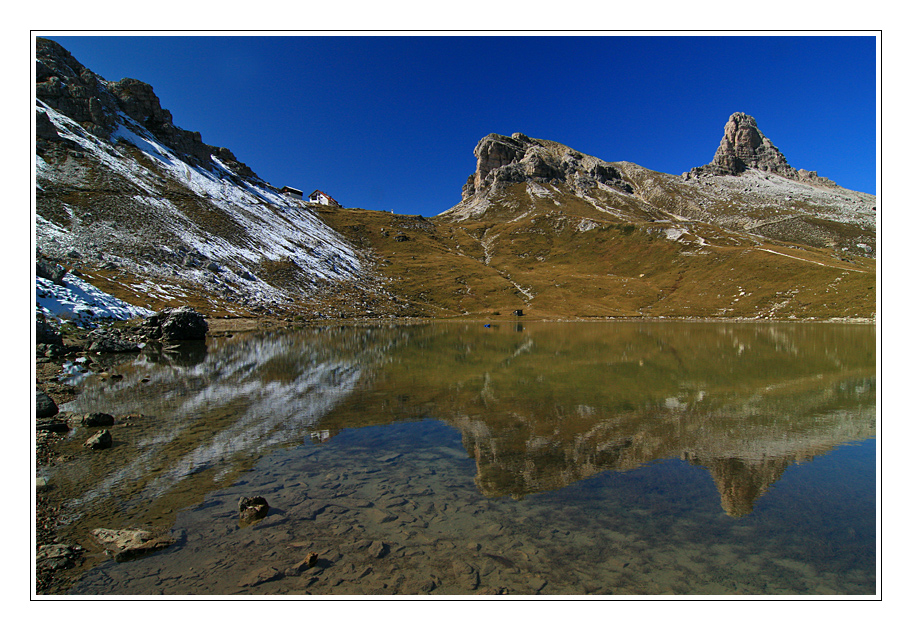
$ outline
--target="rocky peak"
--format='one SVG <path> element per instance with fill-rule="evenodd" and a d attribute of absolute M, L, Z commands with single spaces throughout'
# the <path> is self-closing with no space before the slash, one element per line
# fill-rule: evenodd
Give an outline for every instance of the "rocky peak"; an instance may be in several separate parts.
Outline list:
<path fill-rule="evenodd" d="M 784 155 L 758 128 L 756 120 L 751 116 L 742 112 L 736 112 L 731 115 L 724 128 L 723 137 L 711 163 L 691 170 L 685 177 L 705 175 L 738 175 L 750 169 L 771 173 L 794 180 L 811 182 L 821 184 L 833 184 L 828 179 L 819 177 L 817 173 L 802 169 L 798 170 L 789 165 Z"/>
<path fill-rule="evenodd" d="M 241 176 L 259 180 L 255 173 L 225 148 L 211 146 L 203 143 L 200 133 L 183 130 L 173 124 L 171 113 L 162 107 L 151 85 L 138 80 L 126 78 L 116 82 L 109 82 L 86 68 L 58 43 L 45 38 L 38 38 L 36 42 L 36 97 L 50 107 L 72 119 L 93 135 L 108 140 L 121 123 L 121 113 L 143 126 L 168 147 L 186 157 L 190 162 L 207 167 L 212 167 L 212 156 L 216 157 Z M 60 140 L 44 112 L 37 115 L 37 134 L 41 142 L 37 148 L 42 151 L 48 143 Z"/>
<path fill-rule="evenodd" d="M 463 189 L 463 200 L 467 199 L 478 193 L 496 189 L 508 183 L 528 181 L 551 182 L 566 182 L 579 189 L 587 189 L 603 184 L 632 193 L 632 189 L 616 168 L 594 157 L 582 154 L 556 142 L 531 138 L 521 133 L 515 133 L 509 137 L 498 134 L 489 134 L 480 140 L 474 151 L 477 161 L 476 171 L 468 179 Z"/>
<path fill-rule="evenodd" d="M 81 64 L 65 49 L 54 41 L 38 37 L 36 44 L 36 97 L 54 109 L 68 116 L 92 134 L 107 137 L 116 125 L 116 117 L 114 113 L 118 105 L 116 100 L 104 87 L 104 80 Z M 47 139 L 48 134 L 38 134 Z"/>
<path fill-rule="evenodd" d="M 735 174 L 750 168 L 791 175 L 794 170 L 788 163 L 785 157 L 759 129 L 754 118 L 744 113 L 734 113 L 724 127 L 724 135 L 716 152 L 713 162 Z"/>

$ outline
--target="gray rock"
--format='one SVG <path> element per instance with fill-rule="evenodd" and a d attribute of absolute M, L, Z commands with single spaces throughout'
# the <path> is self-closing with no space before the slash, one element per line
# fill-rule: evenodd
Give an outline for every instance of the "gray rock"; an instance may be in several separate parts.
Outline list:
<path fill-rule="evenodd" d="M 58 344 L 36 344 L 36 357 L 42 357 L 53 358 L 62 356 L 66 353 L 66 349 L 62 346 Z"/>
<path fill-rule="evenodd" d="M 829 179 L 818 176 L 815 171 L 797 170 L 789 165 L 785 157 L 775 145 L 760 131 L 754 118 L 742 112 L 736 112 L 731 115 L 724 128 L 724 135 L 711 163 L 691 170 L 686 179 L 703 175 L 738 175 L 750 169 L 771 173 L 793 180 L 809 182 L 821 185 L 836 186 Z"/>
<path fill-rule="evenodd" d="M 87 350 L 94 352 L 111 353 L 138 352 L 140 349 L 138 343 L 110 335 L 100 333 L 95 335 L 89 345 Z"/>
<path fill-rule="evenodd" d="M 36 261 L 36 273 L 38 277 L 50 280 L 55 284 L 61 286 L 65 286 L 63 279 L 67 272 L 64 267 L 49 260 L 44 257 L 39 255 Z"/>
<path fill-rule="evenodd" d="M 463 201 L 477 194 L 511 182 L 566 182 L 579 189 L 590 189 L 600 183 L 629 193 L 634 191 L 631 184 L 626 181 L 620 171 L 611 165 L 591 156 L 586 156 L 558 143 L 533 139 L 515 132 L 511 137 L 491 133 L 480 140 L 474 151 L 477 160 L 476 173 L 468 179 L 463 189 Z"/>
<path fill-rule="evenodd" d="M 61 334 L 54 325 L 49 322 L 42 315 L 36 319 L 36 344 L 42 344 L 63 345 L 63 340 Z"/>
<path fill-rule="evenodd" d="M 166 309 L 145 319 L 140 328 L 149 338 L 169 341 L 188 340 L 204 340 L 208 331 L 208 325 L 204 316 L 188 306 Z"/>
<path fill-rule="evenodd" d="M 118 550 L 122 550 L 140 545 L 153 539 L 151 532 L 139 529 L 117 529 L 97 528 L 92 531 L 93 537 L 101 544 L 106 547 Z"/>
<path fill-rule="evenodd" d="M 55 127 L 45 111 L 36 112 L 36 137 L 46 140 L 59 140 L 60 138 Z"/>
<path fill-rule="evenodd" d="M 738 112 L 732 114 L 724 129 L 724 135 L 711 164 L 720 175 L 736 175 L 750 168 L 768 171 L 795 178 L 797 173 L 788 163 L 784 156 L 758 128 L 754 117 Z"/>
<path fill-rule="evenodd" d="M 45 418 L 52 417 L 58 413 L 59 409 L 53 399 L 45 393 L 41 391 L 36 391 L 36 418 Z"/>

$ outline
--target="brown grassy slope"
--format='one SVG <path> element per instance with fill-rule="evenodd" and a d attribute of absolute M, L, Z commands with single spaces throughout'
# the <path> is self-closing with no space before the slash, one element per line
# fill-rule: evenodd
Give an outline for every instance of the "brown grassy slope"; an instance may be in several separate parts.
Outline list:
<path fill-rule="evenodd" d="M 358 246 L 370 250 L 391 291 L 411 302 L 422 315 L 436 316 L 509 314 L 516 308 L 533 317 L 601 317 L 622 316 L 790 318 L 871 317 L 875 311 L 876 262 L 870 258 L 838 259 L 833 250 L 769 241 L 695 221 L 685 223 L 688 233 L 672 241 L 666 232 L 679 224 L 650 220 L 636 198 L 626 197 L 629 212 L 640 210 L 640 220 L 625 222 L 553 187 L 554 200 L 527 195 L 524 184 L 514 184 L 477 220 L 449 221 L 441 217 L 425 219 L 364 210 L 324 210 L 319 216 Z"/>
<path fill-rule="evenodd" d="M 479 247 L 457 227 L 418 217 L 358 209 L 337 209 L 325 208 L 318 213 L 321 219 L 344 236 L 357 247 L 369 252 L 375 263 L 378 275 L 384 278 L 387 289 L 409 303 L 411 308 L 404 315 L 417 315 L 431 317 L 446 317 L 481 312 L 499 304 L 521 306 L 521 302 L 510 299 L 515 289 L 496 269 L 481 263 Z"/>

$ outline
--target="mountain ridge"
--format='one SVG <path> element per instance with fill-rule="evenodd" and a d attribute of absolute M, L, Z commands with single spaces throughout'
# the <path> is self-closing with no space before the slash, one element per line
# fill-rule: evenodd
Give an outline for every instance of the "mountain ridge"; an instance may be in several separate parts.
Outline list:
<path fill-rule="evenodd" d="M 109 83 L 86 68 L 55 42 L 38 39 L 36 66 L 36 244 L 41 253 L 77 272 L 100 288 L 137 306 L 154 309 L 189 302 L 211 315 L 282 315 L 295 318 L 489 316 L 521 309 L 537 317 L 731 317 L 768 318 L 873 317 L 877 216 L 873 196 L 844 189 L 811 172 L 793 169 L 746 113 L 732 115 L 713 162 L 676 177 L 626 162 L 607 162 L 551 140 L 489 134 L 475 145 L 476 169 L 464 184 L 460 203 L 432 218 L 314 204 L 285 194 L 263 180 L 229 150 L 204 144 L 199 133 L 178 128 L 149 85 L 133 78 Z M 719 288 L 712 300 L 705 300 L 708 285 Z"/>

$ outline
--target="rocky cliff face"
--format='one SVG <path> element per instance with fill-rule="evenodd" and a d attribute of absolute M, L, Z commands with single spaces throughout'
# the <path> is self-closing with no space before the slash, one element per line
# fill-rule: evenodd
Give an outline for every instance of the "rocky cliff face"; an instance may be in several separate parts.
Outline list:
<path fill-rule="evenodd" d="M 109 140 L 120 124 L 118 112 L 125 114 L 154 134 L 157 139 L 196 165 L 211 168 L 213 155 L 241 177 L 259 179 L 248 166 L 237 160 L 229 149 L 204 144 L 199 132 L 186 131 L 174 125 L 170 111 L 162 107 L 151 85 L 135 79 L 127 78 L 114 82 L 107 81 L 84 66 L 59 44 L 49 39 L 38 38 L 36 44 L 36 97 L 47 105 L 76 122 L 91 134 Z M 37 117 L 38 152 L 47 147 L 47 141 L 60 141 L 45 112 L 38 112 Z"/>
<path fill-rule="evenodd" d="M 463 199 L 501 188 L 506 184 L 519 182 L 566 183 L 578 190 L 586 191 L 602 184 L 630 193 L 633 189 L 616 168 L 597 158 L 575 151 L 564 145 L 552 141 L 533 139 L 520 133 L 515 133 L 509 137 L 491 133 L 480 140 L 474 151 L 477 161 L 476 172 L 470 176 L 463 189 Z"/>
<path fill-rule="evenodd" d="M 816 173 L 802 169 L 798 170 L 790 166 L 782 152 L 760 131 L 755 118 L 740 111 L 731 115 L 724 128 L 724 135 L 711 163 L 691 170 L 685 177 L 705 175 L 739 175 L 750 169 L 778 175 L 792 180 L 812 182 L 816 184 L 833 185 L 830 180 L 820 177 Z"/>
<path fill-rule="evenodd" d="M 480 219 L 512 220 L 550 200 L 565 212 L 571 207 L 599 219 L 624 222 L 697 221 L 779 240 L 795 242 L 867 256 L 875 253 L 875 196 L 843 189 L 812 171 L 794 169 L 779 150 L 759 129 L 753 116 L 734 112 L 725 125 L 723 136 L 712 162 L 677 177 L 652 171 L 628 162 L 609 163 L 553 141 L 534 139 L 517 132 L 508 137 L 493 133 L 481 139 L 474 150 L 477 167 L 462 189 L 462 201 L 441 215 L 441 219 L 460 221 Z M 516 195 L 524 185 L 527 200 Z"/>

